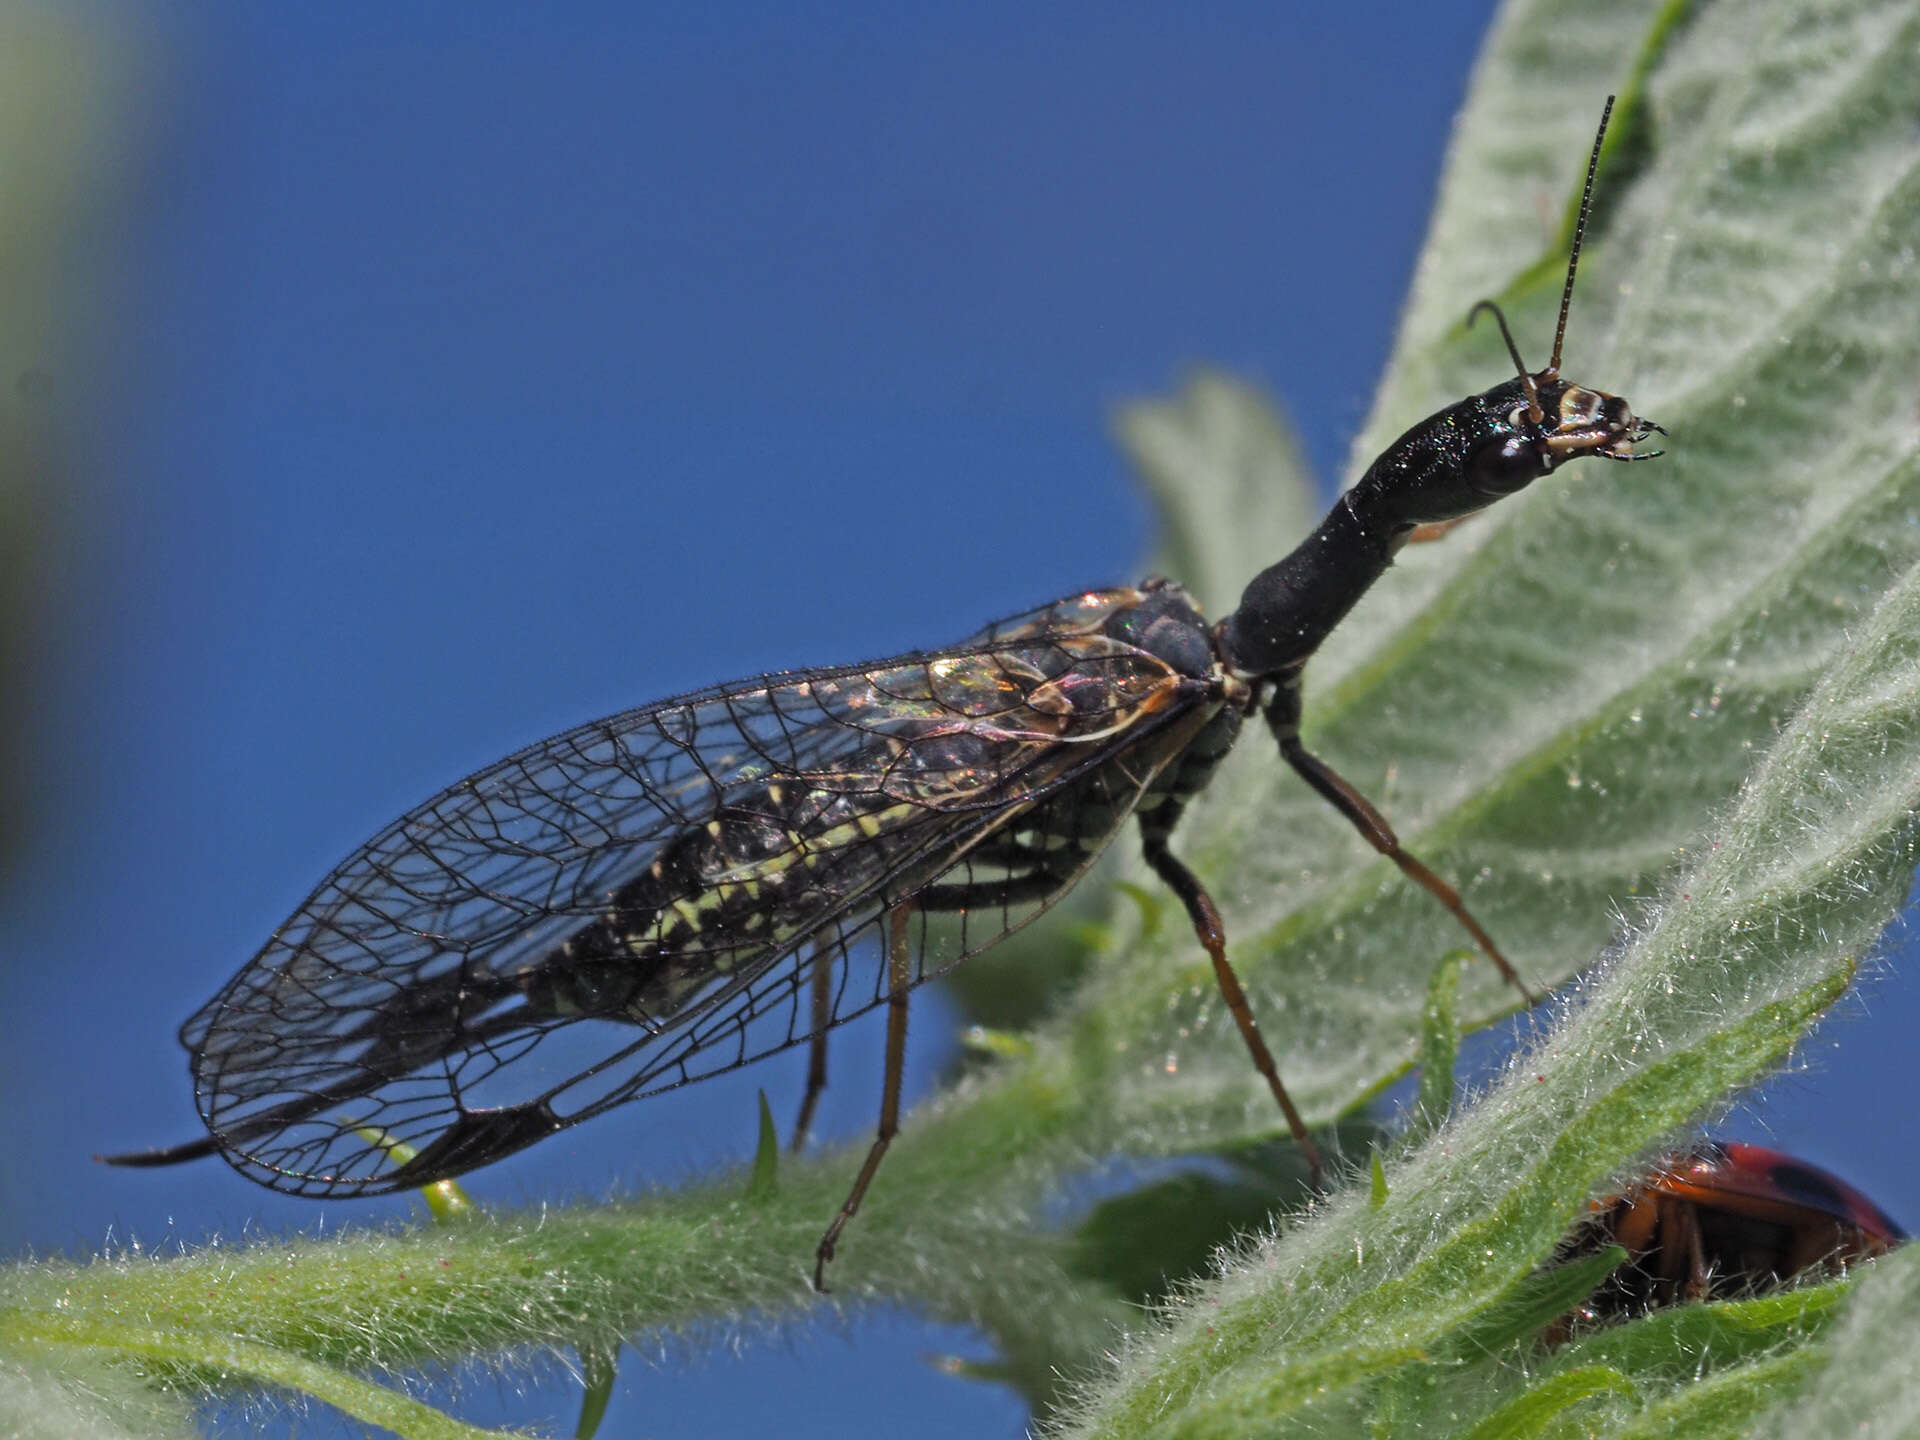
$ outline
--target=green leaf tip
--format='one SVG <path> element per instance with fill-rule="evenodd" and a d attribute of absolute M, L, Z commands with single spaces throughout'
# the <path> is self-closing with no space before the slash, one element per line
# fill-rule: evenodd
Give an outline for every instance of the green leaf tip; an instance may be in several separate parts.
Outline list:
<path fill-rule="evenodd" d="M 574 1440 L 594 1440 L 608 1407 L 617 1375 L 617 1350 L 590 1344 L 580 1347 L 583 1392 L 580 1412 L 574 1431 Z"/>
<path fill-rule="evenodd" d="M 1456 948 L 1443 955 L 1430 977 L 1422 1014 L 1419 1048 L 1420 1078 L 1416 1113 L 1410 1131 L 1417 1136 L 1442 1126 L 1452 1108 L 1461 1024 L 1456 1010 L 1464 965 L 1476 958 L 1472 951 Z"/>
<path fill-rule="evenodd" d="M 1463 1440 L 1534 1440 L 1569 1407 L 1594 1396 L 1611 1393 L 1631 1397 L 1636 1391 L 1628 1376 L 1610 1367 L 1592 1366 L 1553 1374 L 1464 1433 Z"/>
<path fill-rule="evenodd" d="M 457 1181 L 451 1177 L 418 1187 L 433 1222 L 442 1223 L 466 1219 L 478 1213 L 477 1207 Z M 417 1148 L 376 1127 L 356 1127 L 355 1134 L 387 1151 L 396 1163 L 403 1166 L 417 1157 Z"/>
<path fill-rule="evenodd" d="M 961 1044 L 969 1051 L 997 1059 L 1014 1060 L 1023 1059 L 1031 1055 L 1034 1046 L 1031 1038 L 1018 1032 L 982 1025 L 973 1025 L 965 1028 L 960 1035 Z"/>
<path fill-rule="evenodd" d="M 421 1194 L 434 1221 L 442 1223 L 465 1219 L 475 1213 L 476 1207 L 458 1182 L 451 1178 L 422 1187 Z"/>
<path fill-rule="evenodd" d="M 1540 1334 L 1580 1306 L 1628 1257 L 1624 1248 L 1611 1244 L 1591 1253 L 1541 1268 L 1525 1278 L 1506 1297 L 1459 1328 L 1450 1341 L 1446 1354 L 1455 1361 L 1470 1361 L 1502 1349 L 1514 1343 Z"/>
<path fill-rule="evenodd" d="M 1133 902 L 1139 911 L 1143 939 L 1151 939 L 1158 935 L 1165 912 L 1165 898 L 1163 894 L 1129 880 L 1116 880 L 1112 888 Z"/>
<path fill-rule="evenodd" d="M 765 1091 L 761 1088 L 758 1093 L 758 1132 L 755 1154 L 743 1198 L 749 1205 L 764 1206 L 778 1195 L 779 1138 Z"/>

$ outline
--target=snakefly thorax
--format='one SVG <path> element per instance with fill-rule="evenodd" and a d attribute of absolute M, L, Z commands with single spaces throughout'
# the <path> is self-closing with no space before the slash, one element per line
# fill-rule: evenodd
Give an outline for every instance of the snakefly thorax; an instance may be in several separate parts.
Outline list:
<path fill-rule="evenodd" d="M 1143 581 L 1137 592 L 1138 598 L 1115 613 L 1102 628 L 1107 635 L 1161 659 L 1180 675 L 1202 679 L 1211 675 L 1215 665 L 1209 625 L 1185 588 L 1173 581 L 1155 577 Z"/>

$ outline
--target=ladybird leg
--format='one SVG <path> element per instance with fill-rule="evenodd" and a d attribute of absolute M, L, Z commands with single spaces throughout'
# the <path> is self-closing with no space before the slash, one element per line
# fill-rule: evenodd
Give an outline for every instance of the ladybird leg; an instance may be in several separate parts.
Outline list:
<path fill-rule="evenodd" d="M 828 1293 L 824 1271 L 834 1257 L 840 1233 L 856 1213 L 897 1130 L 902 1086 L 913 953 L 908 943 L 908 924 L 915 908 L 911 903 L 896 906 L 889 915 L 888 958 L 889 984 L 886 1047 L 881 1114 L 875 1138 L 845 1202 L 817 1246 L 813 1288 L 819 1293 Z"/>
<path fill-rule="evenodd" d="M 1806 1222 L 1792 1227 L 1785 1256 L 1776 1258 L 1775 1269 L 1780 1276 L 1790 1278 L 1824 1263 L 1838 1271 L 1844 1269 L 1847 1263 L 1875 1253 L 1871 1240 L 1852 1226 L 1836 1220 L 1816 1221 L 1810 1216 Z"/>
<path fill-rule="evenodd" d="M 1504 977 L 1532 1005 L 1541 999 L 1526 985 L 1479 922 L 1466 907 L 1457 890 L 1402 847 L 1390 825 L 1371 803 L 1327 764 L 1306 750 L 1295 733 L 1277 733 L 1281 752 L 1292 768 L 1318 793 L 1341 812 L 1375 850 L 1394 862 L 1403 873 L 1435 897 L 1455 918 Z"/>
<path fill-rule="evenodd" d="M 1168 838 L 1179 811 L 1177 803 L 1169 801 L 1140 818 L 1146 860 L 1160 878 L 1180 898 L 1188 913 L 1200 942 L 1210 956 L 1221 995 L 1257 1068 L 1281 1109 L 1293 1139 L 1309 1163 L 1310 1183 L 1315 1190 L 1322 1188 L 1323 1166 L 1321 1154 L 1280 1078 L 1275 1061 L 1260 1032 L 1247 997 L 1227 957 L 1223 922 L 1213 901 L 1195 874 L 1168 849 Z"/>
<path fill-rule="evenodd" d="M 1660 1213 L 1658 1206 L 1645 1190 L 1636 1188 L 1620 1198 L 1609 1216 L 1605 1227 L 1612 1241 L 1627 1250 L 1634 1264 L 1640 1256 L 1652 1252 L 1657 1242 Z"/>
<path fill-rule="evenodd" d="M 1676 1271 L 1684 1266 L 1684 1280 L 1680 1287 L 1680 1298 L 1691 1304 L 1708 1299 L 1711 1281 L 1697 1205 L 1689 1200 L 1676 1196 L 1662 1198 L 1667 1210 L 1664 1240 L 1671 1258 L 1669 1268 Z"/>
<path fill-rule="evenodd" d="M 1628 1259 L 1603 1282 L 1603 1291 L 1608 1297 L 1600 1313 L 1608 1313 L 1623 1307 L 1629 1309 L 1654 1297 L 1661 1282 L 1652 1267 L 1658 1264 L 1662 1209 L 1658 1196 L 1642 1186 L 1633 1186 L 1612 1201 L 1599 1202 L 1608 1206 L 1601 1228 L 1601 1238 L 1625 1249 Z"/>
<path fill-rule="evenodd" d="M 819 1098 L 827 1083 L 827 1049 L 832 1007 L 832 973 L 836 948 L 823 930 L 813 940 L 811 967 L 811 1029 L 809 1043 L 809 1060 L 806 1088 L 790 1141 L 790 1152 L 797 1154 L 804 1149 Z"/>

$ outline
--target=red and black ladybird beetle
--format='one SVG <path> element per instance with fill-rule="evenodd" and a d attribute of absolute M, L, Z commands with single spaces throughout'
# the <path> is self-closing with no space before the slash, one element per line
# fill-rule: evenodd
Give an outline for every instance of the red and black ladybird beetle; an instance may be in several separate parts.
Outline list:
<path fill-rule="evenodd" d="M 1621 1193 L 1595 1202 L 1596 1219 L 1572 1244 L 1567 1254 L 1588 1254 L 1609 1243 L 1624 1247 L 1629 1256 L 1575 1314 L 1553 1327 L 1562 1339 L 1570 1322 L 1619 1318 L 1657 1306 L 1749 1295 L 1885 1253 L 1906 1239 L 1906 1232 L 1866 1195 L 1823 1169 L 1773 1149 L 1738 1142 L 1704 1142 L 1662 1159 L 1645 1179 Z"/>

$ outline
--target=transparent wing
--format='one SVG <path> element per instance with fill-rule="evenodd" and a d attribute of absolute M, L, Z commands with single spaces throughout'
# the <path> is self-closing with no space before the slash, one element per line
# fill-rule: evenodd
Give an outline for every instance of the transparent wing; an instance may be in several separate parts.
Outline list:
<path fill-rule="evenodd" d="M 995 625 L 968 646 L 863 666 L 789 674 L 700 692 L 597 721 L 530 747 L 451 787 L 384 830 L 325 879 L 259 953 L 182 1031 L 212 1141 L 251 1179 L 300 1194 L 363 1194 L 417 1185 L 476 1167 L 631 1098 L 720 1073 L 804 1040 L 811 1031 L 802 950 L 833 966 L 835 1025 L 882 999 L 884 966 L 866 939 L 899 906 L 919 912 L 909 929 L 916 983 L 993 943 L 1068 887 L 1206 713 L 1204 686 L 1101 629 L 1138 591 L 1095 592 Z"/>

